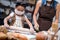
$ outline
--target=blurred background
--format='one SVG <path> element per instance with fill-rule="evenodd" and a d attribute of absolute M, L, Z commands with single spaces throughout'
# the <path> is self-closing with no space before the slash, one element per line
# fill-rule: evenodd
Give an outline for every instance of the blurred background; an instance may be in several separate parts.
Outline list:
<path fill-rule="evenodd" d="M 32 18 L 35 7 L 37 0 L 0 0 L 0 25 L 3 25 L 5 23 L 3 21 L 5 17 L 6 17 L 12 12 L 13 12 L 17 1 L 18 2 L 22 2 L 26 4 L 26 8 L 24 9 L 26 9 L 26 13 L 25 13 L 28 18 L 32 23 L 33 25 L 33 19 Z M 60 17 L 59 19 L 59 27 L 60 25 Z M 54 17 L 54 19 L 53 22 L 55 19 Z"/>

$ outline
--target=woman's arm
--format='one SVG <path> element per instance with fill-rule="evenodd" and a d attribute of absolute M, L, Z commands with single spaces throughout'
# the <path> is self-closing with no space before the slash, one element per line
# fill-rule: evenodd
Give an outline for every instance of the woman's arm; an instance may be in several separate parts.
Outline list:
<path fill-rule="evenodd" d="M 36 5 L 36 6 L 33 17 L 34 24 L 34 28 L 38 31 L 39 31 L 39 26 L 37 22 L 37 15 L 40 5 L 41 7 L 42 0 L 39 0 Z"/>
<path fill-rule="evenodd" d="M 56 15 L 55 20 L 56 21 L 52 22 L 52 26 L 48 31 L 52 30 L 51 31 L 53 30 L 53 28 L 54 25 L 58 26 L 59 16 L 60 8 L 60 4 L 57 4 L 56 9 Z M 51 30 L 51 28 L 52 28 L 52 29 Z"/>
<path fill-rule="evenodd" d="M 60 4 L 57 4 L 56 11 L 56 16 L 55 21 L 57 24 L 59 20 L 59 16 L 60 8 Z"/>
<path fill-rule="evenodd" d="M 33 17 L 34 25 L 37 24 L 38 24 L 37 21 L 36 15 L 37 15 L 39 8 L 41 5 L 42 0 L 39 0 L 36 5 L 36 6 Z"/>

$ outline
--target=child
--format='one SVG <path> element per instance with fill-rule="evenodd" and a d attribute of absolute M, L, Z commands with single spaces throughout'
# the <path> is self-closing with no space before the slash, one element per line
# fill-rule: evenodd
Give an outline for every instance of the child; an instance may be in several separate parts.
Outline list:
<path fill-rule="evenodd" d="M 8 23 L 7 22 L 10 18 L 15 17 L 13 18 L 14 22 L 10 24 L 13 24 L 14 27 L 23 27 L 24 22 L 26 21 L 30 28 L 31 29 L 32 29 L 32 25 L 25 15 L 24 16 L 25 10 L 25 4 L 21 3 L 17 3 L 15 7 L 15 12 L 12 12 L 9 16 L 4 19 L 4 25 L 5 27 L 9 27 Z"/>
<path fill-rule="evenodd" d="M 13 29 L 14 27 L 20 27 L 20 28 L 22 27 L 23 28 L 23 22 L 26 21 L 28 24 L 30 28 L 30 31 L 33 32 L 33 28 L 32 25 L 28 19 L 27 18 L 24 14 L 25 13 L 25 4 L 22 3 L 17 3 L 15 7 L 15 12 L 14 13 L 12 13 L 9 16 L 4 19 L 4 25 L 5 27 L 10 27 L 7 22 L 10 18 L 14 17 L 13 21 L 14 20 L 14 22 L 12 23 L 14 27 L 12 27 Z M 18 35 L 20 35 L 19 37 L 21 38 L 22 37 L 22 39 L 27 38 L 21 35 L 16 33 L 12 33 L 15 37 L 18 37 Z M 16 34 L 16 35 L 13 34 Z M 17 35 L 17 36 L 16 36 Z M 25 39 L 26 40 L 26 39 Z"/>

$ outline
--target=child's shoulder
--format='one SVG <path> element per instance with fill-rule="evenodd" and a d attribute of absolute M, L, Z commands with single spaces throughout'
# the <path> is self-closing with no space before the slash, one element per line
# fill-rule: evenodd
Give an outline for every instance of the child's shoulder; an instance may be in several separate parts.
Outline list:
<path fill-rule="evenodd" d="M 10 15 L 12 17 L 16 14 L 13 12 L 11 12 Z"/>
<path fill-rule="evenodd" d="M 24 18 L 27 18 L 26 14 L 25 16 L 24 14 Z"/>

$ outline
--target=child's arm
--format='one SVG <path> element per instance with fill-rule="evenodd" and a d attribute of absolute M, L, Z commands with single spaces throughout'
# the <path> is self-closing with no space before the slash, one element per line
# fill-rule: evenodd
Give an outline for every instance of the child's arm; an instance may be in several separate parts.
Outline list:
<path fill-rule="evenodd" d="M 9 27 L 8 22 L 9 19 L 14 16 L 14 13 L 12 13 L 4 19 L 4 25 L 5 27 Z"/>
<path fill-rule="evenodd" d="M 26 16 L 24 18 L 27 23 L 31 29 L 33 27 L 31 22 L 30 22 Z"/>
<path fill-rule="evenodd" d="M 25 15 L 25 20 L 29 26 L 30 27 L 30 31 L 33 35 L 35 32 L 33 28 L 32 24 Z"/>
<path fill-rule="evenodd" d="M 8 16 L 4 19 L 4 25 L 5 27 L 9 27 L 8 22 L 8 20 L 12 17 Z"/>

